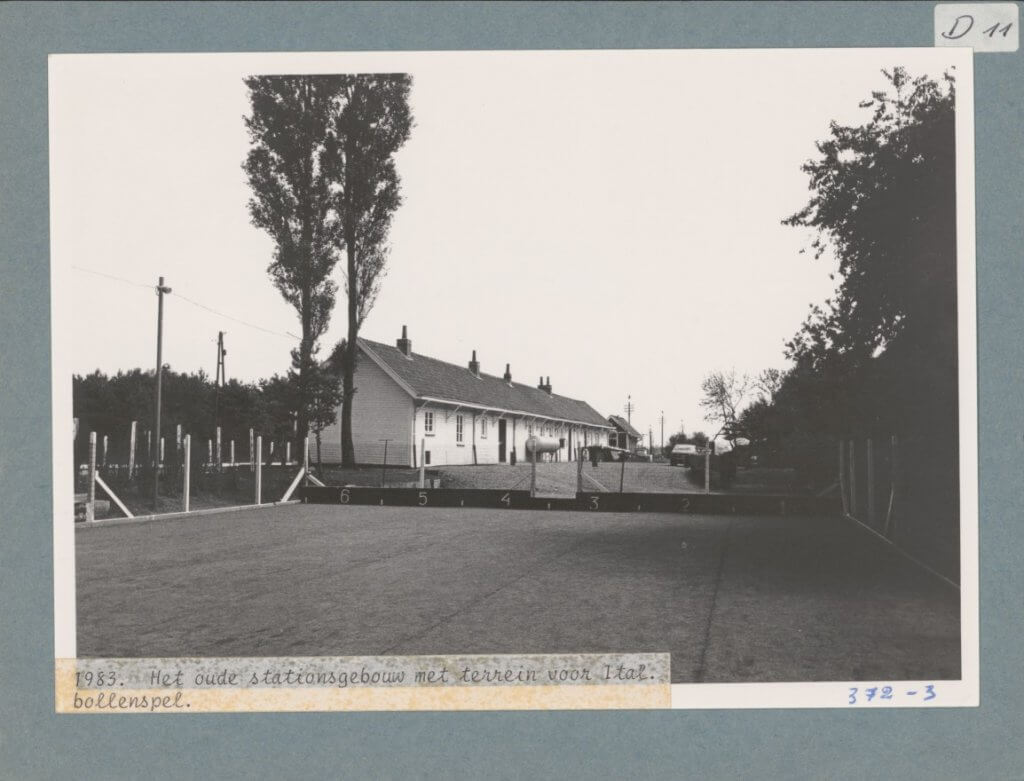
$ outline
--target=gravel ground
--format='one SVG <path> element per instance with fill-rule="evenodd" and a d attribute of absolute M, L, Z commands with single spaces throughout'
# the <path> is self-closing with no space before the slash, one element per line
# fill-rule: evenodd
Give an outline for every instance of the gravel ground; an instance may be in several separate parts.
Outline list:
<path fill-rule="evenodd" d="M 959 594 L 851 525 L 837 519 L 425 509 L 298 505 L 77 530 L 78 651 L 80 656 L 229 656 L 670 651 L 674 682 L 946 679 L 959 677 Z"/>

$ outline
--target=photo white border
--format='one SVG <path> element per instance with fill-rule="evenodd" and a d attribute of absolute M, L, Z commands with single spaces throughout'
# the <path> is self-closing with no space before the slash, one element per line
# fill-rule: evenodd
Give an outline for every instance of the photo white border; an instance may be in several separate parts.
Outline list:
<path fill-rule="evenodd" d="M 962 707 L 979 705 L 979 557 L 976 265 L 975 244 L 975 163 L 973 51 L 966 49 L 870 47 L 872 52 L 938 52 L 956 65 L 957 284 L 959 389 L 961 676 L 960 681 L 797 682 L 787 683 L 688 683 L 671 685 L 672 708 Z M 60 78 L 80 58 L 201 58 L 212 65 L 243 62 L 247 72 L 320 73 L 353 70 L 409 70 L 425 58 L 464 58 L 471 55 L 497 58 L 562 57 L 671 56 L 678 53 L 714 55 L 741 51 L 751 55 L 784 51 L 793 54 L 836 54 L 863 49 L 827 48 L 792 49 L 760 48 L 755 49 L 687 49 L 288 53 L 60 54 L 49 56 L 49 160 L 51 257 L 52 448 L 54 564 L 54 646 L 56 659 L 76 657 L 75 542 L 73 487 L 67 477 L 73 468 L 72 428 L 73 424 L 71 341 L 73 290 L 68 248 L 70 237 L 61 235 L 56 215 L 74 206 L 62 198 L 56 173 L 63 164 L 57 132 L 61 120 Z M 934 684 L 941 695 L 928 703 L 909 698 L 848 704 L 848 689 L 875 686 L 898 685 L 898 690 Z"/>

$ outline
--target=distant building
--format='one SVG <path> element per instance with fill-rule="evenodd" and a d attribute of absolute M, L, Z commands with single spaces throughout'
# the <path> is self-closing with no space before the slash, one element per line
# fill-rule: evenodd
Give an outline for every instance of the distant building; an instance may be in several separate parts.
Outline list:
<path fill-rule="evenodd" d="M 618 447 L 628 451 L 636 453 L 638 449 L 642 436 L 628 421 L 620 416 L 614 415 L 607 418 L 613 429 L 609 436 L 609 444 L 614 447 Z"/>
<path fill-rule="evenodd" d="M 580 449 L 593 444 L 606 445 L 613 428 L 590 404 L 553 393 L 550 378 L 534 387 L 513 381 L 508 364 L 502 377 L 482 373 L 475 351 L 466 367 L 414 353 L 405 326 L 395 346 L 360 339 L 353 402 L 353 441 L 357 464 L 381 464 L 384 459 L 384 439 L 388 439 L 387 463 L 418 467 L 422 442 L 425 465 L 496 464 L 529 460 L 524 445 L 531 433 L 560 440 L 560 448 L 544 460 L 575 460 Z M 341 408 L 334 423 L 322 432 L 322 457 L 327 462 L 341 462 Z"/>

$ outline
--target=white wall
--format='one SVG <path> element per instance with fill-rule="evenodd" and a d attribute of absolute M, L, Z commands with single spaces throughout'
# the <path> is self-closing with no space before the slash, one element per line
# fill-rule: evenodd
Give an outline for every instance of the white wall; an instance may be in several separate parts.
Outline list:
<path fill-rule="evenodd" d="M 421 438 L 429 455 L 429 465 L 473 464 L 472 433 L 472 411 L 463 408 L 456 412 L 454 408 L 429 405 L 418 410 L 415 415 L 414 434 L 419 449 Z M 458 442 L 457 429 L 459 416 L 462 420 L 462 440 Z M 431 432 L 426 430 L 425 421 L 428 415 L 432 416 L 433 423 Z"/>
<path fill-rule="evenodd" d="M 430 456 L 429 466 L 474 464 L 473 444 L 476 444 L 476 464 L 499 464 L 499 419 L 496 413 L 484 413 L 466 408 L 458 409 L 431 404 L 416 411 L 413 434 L 416 444 L 418 460 L 421 438 Z M 559 450 L 557 461 L 570 461 L 569 424 L 543 421 L 506 415 L 506 463 L 510 463 L 513 450 L 518 464 L 530 460 L 525 445 L 531 424 L 535 434 L 540 434 L 546 429 L 549 436 L 566 439 L 566 445 Z M 573 425 L 573 436 L 577 449 L 584 446 L 584 429 L 587 430 L 587 444 L 607 444 L 607 434 L 602 429 Z M 463 418 L 463 440 L 461 444 L 457 441 L 457 418 L 460 414 Z M 425 429 L 426 413 L 433 414 L 433 431 L 428 434 Z M 484 436 L 482 422 L 487 419 L 487 432 Z M 543 460 L 556 460 L 549 455 Z"/>
<path fill-rule="evenodd" d="M 384 455 L 384 443 L 378 440 L 387 438 L 387 460 L 389 464 L 412 466 L 412 431 L 413 399 L 375 363 L 364 355 L 360 355 L 355 376 L 356 393 L 353 398 L 353 440 L 356 462 L 360 464 L 382 464 Z M 322 457 L 325 462 L 336 463 L 341 462 L 341 410 L 339 406 L 335 422 L 322 432 Z"/>

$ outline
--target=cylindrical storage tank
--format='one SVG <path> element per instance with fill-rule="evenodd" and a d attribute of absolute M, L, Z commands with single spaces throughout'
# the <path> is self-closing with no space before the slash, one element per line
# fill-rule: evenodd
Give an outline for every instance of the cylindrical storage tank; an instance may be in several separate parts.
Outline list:
<path fill-rule="evenodd" d="M 554 453 L 558 452 L 561 446 L 561 440 L 555 437 L 531 435 L 526 441 L 525 446 L 527 453 L 535 453 L 539 455 L 546 453 Z"/>

